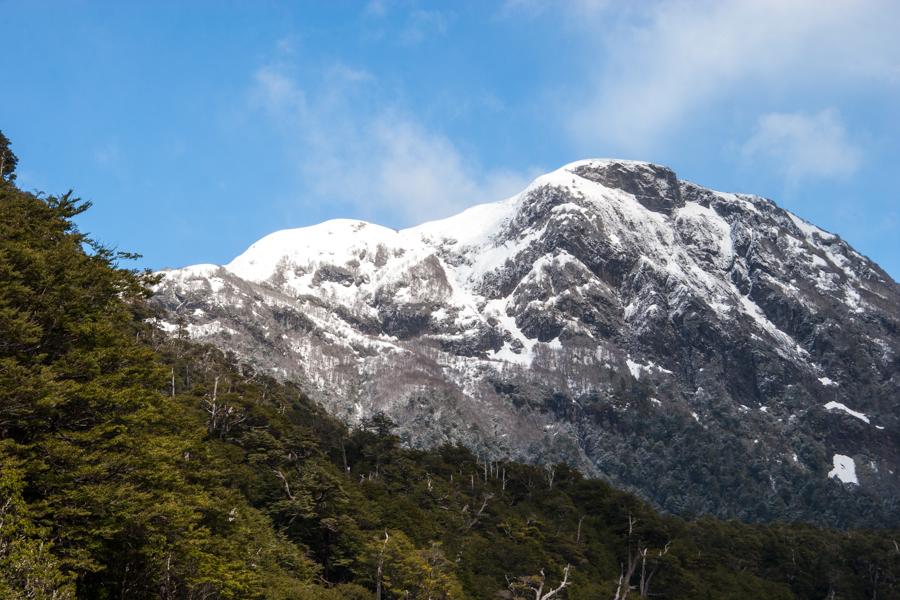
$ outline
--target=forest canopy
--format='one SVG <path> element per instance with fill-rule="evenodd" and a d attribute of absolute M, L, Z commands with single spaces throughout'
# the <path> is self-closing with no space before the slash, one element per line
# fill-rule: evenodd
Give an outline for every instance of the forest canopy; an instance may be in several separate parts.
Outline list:
<path fill-rule="evenodd" d="M 153 327 L 154 310 L 146 303 L 155 276 L 126 267 L 134 255 L 109 249 L 80 231 L 73 220 L 90 206 L 70 193 L 55 196 L 26 192 L 15 186 L 16 157 L 0 134 L 0 512 L 0 598 L 197 598 L 349 599 L 571 598 L 881 598 L 900 597 L 900 531 L 836 531 L 792 524 L 751 525 L 705 518 L 690 521 L 659 514 L 636 497 L 564 466 L 483 461 L 462 447 L 446 447 L 425 451 L 404 448 L 387 418 L 377 417 L 352 430 L 328 415 L 296 385 L 277 381 L 219 350 L 190 342 L 182 331 L 172 337 Z"/>

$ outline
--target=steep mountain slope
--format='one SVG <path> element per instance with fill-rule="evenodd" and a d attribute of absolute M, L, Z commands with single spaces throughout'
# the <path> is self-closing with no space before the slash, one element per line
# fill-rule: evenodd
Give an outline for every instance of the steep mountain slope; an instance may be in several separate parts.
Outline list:
<path fill-rule="evenodd" d="M 900 521 L 898 468 L 900 464 L 900 285 L 840 239 L 756 196 L 715 192 L 681 180 L 667 167 L 621 160 L 589 160 L 570 164 L 538 179 L 512 199 L 474 207 L 452 218 L 398 231 L 359 221 L 341 220 L 270 234 L 226 266 L 201 265 L 165 272 L 153 300 L 171 313 L 158 324 L 171 332 L 212 343 L 281 378 L 297 381 L 334 414 L 351 423 L 382 411 L 398 423 L 403 440 L 417 447 L 459 441 L 486 458 L 506 457 L 548 464 L 563 461 L 637 491 L 664 509 L 683 514 L 709 513 L 752 520 L 799 519 L 838 525 L 895 525 Z"/>

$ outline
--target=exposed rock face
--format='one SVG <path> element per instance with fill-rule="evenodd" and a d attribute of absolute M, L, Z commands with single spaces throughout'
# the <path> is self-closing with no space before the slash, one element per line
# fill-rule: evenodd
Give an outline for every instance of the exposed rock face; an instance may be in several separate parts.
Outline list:
<path fill-rule="evenodd" d="M 174 315 L 160 325 L 174 331 L 176 316 L 185 319 L 187 335 L 227 348 L 280 377 L 298 380 L 335 414 L 352 423 L 381 410 L 394 419 L 407 442 L 418 447 L 459 441 L 484 456 L 543 462 L 565 461 L 636 491 L 663 509 L 683 514 L 708 513 L 751 520 L 796 519 L 840 525 L 900 525 L 900 285 L 840 239 L 755 196 L 715 192 L 680 180 L 667 167 L 627 161 L 592 160 L 574 163 L 542 177 L 510 200 L 474 207 L 454 217 L 399 232 L 360 221 L 339 220 L 266 236 L 227 266 L 202 265 L 166 272 L 154 299 Z"/>

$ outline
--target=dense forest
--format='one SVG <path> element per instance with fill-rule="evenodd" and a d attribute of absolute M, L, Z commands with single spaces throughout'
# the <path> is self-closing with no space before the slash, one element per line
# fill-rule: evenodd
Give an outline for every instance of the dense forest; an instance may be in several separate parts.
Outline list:
<path fill-rule="evenodd" d="M 638 498 L 565 467 L 485 462 L 459 446 L 420 451 L 403 448 L 386 418 L 375 418 L 352 430 L 332 418 L 293 385 L 280 383 L 218 350 L 157 331 L 147 299 L 155 277 L 126 267 L 133 255 L 102 246 L 78 230 L 73 220 L 90 206 L 71 195 L 47 196 L 16 188 L 15 157 L 0 134 L 0 513 L 0 597 L 12 599 L 123 598 L 421 599 L 492 598 L 496 599 L 753 598 L 900 598 L 900 531 L 837 531 L 792 524 L 755 525 L 704 518 L 685 520 L 657 513 Z"/>

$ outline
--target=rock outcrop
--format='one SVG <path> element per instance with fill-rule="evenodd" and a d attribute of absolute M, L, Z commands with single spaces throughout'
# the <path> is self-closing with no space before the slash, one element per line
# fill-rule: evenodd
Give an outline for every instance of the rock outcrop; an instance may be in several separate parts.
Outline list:
<path fill-rule="evenodd" d="M 549 463 L 564 461 L 637 492 L 663 509 L 686 515 L 706 513 L 749 520 L 794 519 L 840 526 L 900 525 L 900 287 L 886 273 L 839 238 L 757 196 L 716 192 L 678 179 L 669 168 L 631 161 L 589 160 L 571 164 L 538 179 L 514 198 L 473 208 L 451 218 L 399 231 L 360 221 L 340 220 L 270 234 L 226 266 L 202 265 L 166 271 L 153 300 L 170 312 L 159 326 L 227 349 L 276 376 L 299 381 L 332 412 L 351 423 L 380 412 L 387 413 L 410 446 L 463 443 L 484 457 Z"/>

